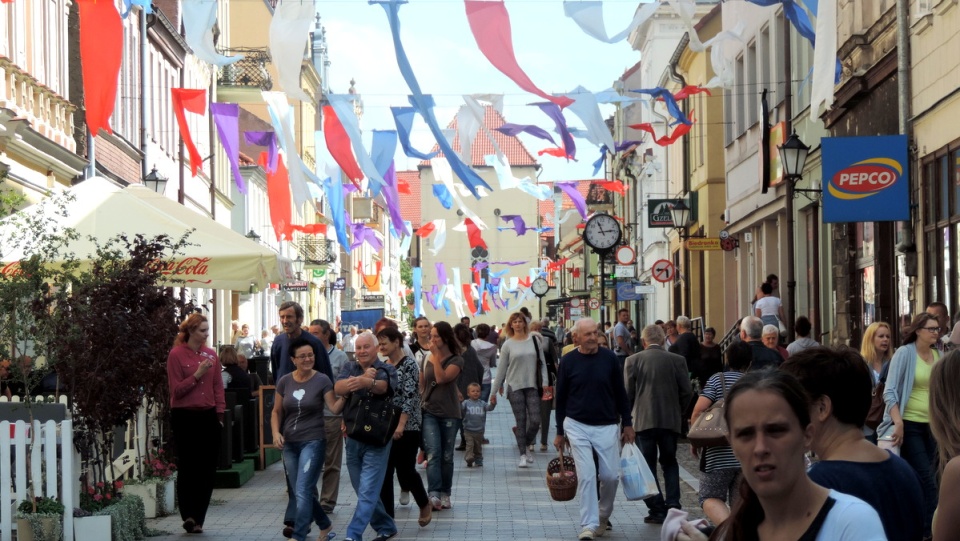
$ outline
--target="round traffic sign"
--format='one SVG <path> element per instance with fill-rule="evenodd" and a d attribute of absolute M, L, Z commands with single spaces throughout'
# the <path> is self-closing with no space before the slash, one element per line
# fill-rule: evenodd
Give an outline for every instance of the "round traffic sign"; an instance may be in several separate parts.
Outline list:
<path fill-rule="evenodd" d="M 651 271 L 653 278 L 659 282 L 664 283 L 670 282 L 674 278 L 675 272 L 675 267 L 673 263 L 665 259 L 660 259 L 653 264 Z"/>
<path fill-rule="evenodd" d="M 726 230 L 721 230 L 719 233 L 719 237 L 721 240 L 729 238 L 730 236 L 729 232 Z"/>
<path fill-rule="evenodd" d="M 599 299 L 595 298 L 591 298 L 589 301 L 588 306 L 591 310 L 594 310 L 599 309 L 600 305 Z"/>
<path fill-rule="evenodd" d="M 581 305 L 581 299 L 579 298 L 572 298 L 570 301 L 570 306 L 573 308 L 579 308 Z"/>
<path fill-rule="evenodd" d="M 635 263 L 636 253 L 632 247 L 625 245 L 621 245 L 616 249 L 615 254 L 616 261 L 620 265 L 631 265 Z"/>

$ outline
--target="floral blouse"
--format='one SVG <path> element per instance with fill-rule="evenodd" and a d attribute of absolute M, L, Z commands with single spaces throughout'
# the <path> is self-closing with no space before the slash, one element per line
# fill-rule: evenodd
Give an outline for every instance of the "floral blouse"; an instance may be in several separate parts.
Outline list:
<path fill-rule="evenodd" d="M 409 414 L 405 427 L 405 431 L 421 431 L 421 398 L 419 390 L 419 369 L 415 360 L 406 355 L 396 366 L 399 381 L 399 385 L 393 398 L 394 405 L 400 407 L 403 413 Z"/>

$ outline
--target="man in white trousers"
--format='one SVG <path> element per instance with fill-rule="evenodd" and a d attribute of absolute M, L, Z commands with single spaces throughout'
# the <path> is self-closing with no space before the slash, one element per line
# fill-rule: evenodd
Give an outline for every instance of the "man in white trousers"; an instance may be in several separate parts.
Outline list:
<path fill-rule="evenodd" d="M 588 317 L 576 321 L 573 330 L 579 342 L 578 348 L 566 354 L 561 361 L 555 390 L 556 404 L 557 435 L 553 444 L 559 449 L 563 446 L 570 447 L 577 466 L 581 527 L 579 540 L 591 540 L 604 534 L 612 511 L 618 483 L 620 441 L 631 444 L 635 438 L 630 407 L 619 362 L 612 350 L 598 347 L 598 324 Z M 596 495 L 599 476 L 599 502 Z M 594 462 L 594 451 L 599 461 Z"/>

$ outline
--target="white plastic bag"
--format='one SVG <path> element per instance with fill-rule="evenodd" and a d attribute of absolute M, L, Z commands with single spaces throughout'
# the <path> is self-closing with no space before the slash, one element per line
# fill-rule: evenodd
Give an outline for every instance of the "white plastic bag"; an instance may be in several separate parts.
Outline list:
<path fill-rule="evenodd" d="M 620 477 L 625 497 L 631 501 L 641 500 L 659 494 L 655 478 L 635 443 L 631 443 L 623 446 L 620 459 Z"/>

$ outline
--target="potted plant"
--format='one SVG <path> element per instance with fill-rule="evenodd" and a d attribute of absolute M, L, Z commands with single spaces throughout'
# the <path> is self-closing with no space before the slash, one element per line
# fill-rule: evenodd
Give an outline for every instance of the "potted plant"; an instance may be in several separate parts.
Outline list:
<path fill-rule="evenodd" d="M 17 541 L 60 541 L 62 536 L 62 523 L 64 511 L 64 506 L 56 498 L 42 497 L 37 497 L 20 502 L 18 507 L 17 520 Z"/>
<path fill-rule="evenodd" d="M 74 529 L 76 541 L 111 541 L 111 518 L 109 514 L 103 514 L 99 512 L 118 501 L 123 484 L 120 480 L 112 483 L 99 482 L 88 485 L 80 494 L 79 508 L 74 509 Z"/>
<path fill-rule="evenodd" d="M 157 499 L 159 506 L 159 512 L 161 516 L 172 514 L 176 509 L 176 465 L 170 461 L 164 450 L 161 448 L 148 451 L 147 456 L 144 460 L 143 473 L 145 479 L 155 479 L 160 480 L 157 486 Z"/>

